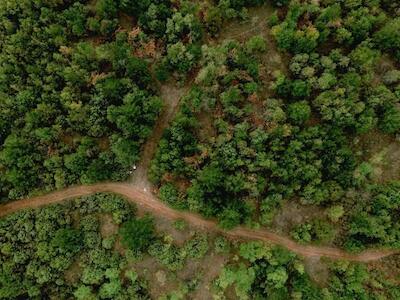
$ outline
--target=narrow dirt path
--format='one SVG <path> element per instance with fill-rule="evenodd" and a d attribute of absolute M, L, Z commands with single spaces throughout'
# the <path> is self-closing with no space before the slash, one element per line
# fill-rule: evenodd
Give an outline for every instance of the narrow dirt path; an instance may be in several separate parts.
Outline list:
<path fill-rule="evenodd" d="M 42 206 L 61 202 L 68 199 L 100 192 L 110 192 L 122 195 L 127 198 L 130 202 L 135 203 L 147 210 L 170 219 L 182 219 L 194 225 L 208 230 L 212 230 L 234 238 L 260 240 L 285 247 L 301 256 L 308 257 L 328 257 L 334 259 L 344 259 L 352 261 L 365 262 L 376 260 L 395 254 L 398 251 L 386 250 L 370 250 L 357 254 L 351 254 L 337 248 L 302 245 L 298 244 L 286 237 L 280 236 L 274 233 L 264 229 L 260 230 L 256 230 L 240 227 L 230 231 L 222 231 L 214 220 L 207 220 L 196 214 L 174 210 L 158 200 L 156 197 L 149 192 L 144 192 L 142 187 L 136 187 L 128 183 L 102 183 L 97 185 L 85 186 L 78 186 L 55 192 L 45 195 L 13 202 L 0 206 L 0 217 L 28 208 L 36 208 Z"/>
<path fill-rule="evenodd" d="M 148 169 L 157 149 L 160 140 L 165 130 L 169 125 L 178 110 L 180 99 L 185 95 L 188 90 L 188 87 L 181 88 L 177 87 L 175 83 L 168 83 L 161 86 L 160 91 L 160 96 L 164 103 L 164 108 L 159 118 L 158 119 L 151 136 L 148 139 L 143 148 L 140 161 L 133 173 L 131 181 L 134 185 L 143 189 L 150 190 L 151 188 L 151 184 L 148 180 Z"/>

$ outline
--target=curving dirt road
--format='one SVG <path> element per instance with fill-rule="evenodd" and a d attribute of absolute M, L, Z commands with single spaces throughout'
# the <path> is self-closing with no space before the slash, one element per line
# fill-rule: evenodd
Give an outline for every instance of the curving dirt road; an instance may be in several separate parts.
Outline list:
<path fill-rule="evenodd" d="M 152 212 L 170 219 L 182 219 L 196 226 L 202 227 L 206 229 L 220 232 L 225 235 L 236 238 L 246 239 L 261 240 L 270 243 L 280 245 L 304 257 L 328 257 L 334 259 L 343 259 L 361 262 L 366 262 L 380 259 L 398 252 L 397 251 L 385 250 L 370 250 L 357 254 L 351 254 L 337 248 L 302 245 L 298 244 L 286 237 L 280 236 L 274 233 L 264 229 L 260 230 L 256 230 L 240 227 L 230 231 L 222 231 L 214 220 L 207 220 L 196 214 L 187 212 L 177 211 L 169 207 L 165 204 L 161 202 L 152 194 L 127 183 L 102 183 L 97 185 L 85 186 L 78 186 L 59 191 L 53 192 L 43 196 L 35 197 L 13 202 L 0 206 L 0 217 L 28 208 L 35 208 L 46 205 L 61 202 L 68 199 L 100 192 L 110 192 L 122 195 L 132 202 Z"/>

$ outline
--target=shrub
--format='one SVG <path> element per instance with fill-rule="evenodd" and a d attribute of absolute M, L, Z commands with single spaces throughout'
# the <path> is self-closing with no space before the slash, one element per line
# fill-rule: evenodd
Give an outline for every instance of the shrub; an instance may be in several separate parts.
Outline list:
<path fill-rule="evenodd" d="M 126 222 L 121 226 L 120 230 L 121 240 L 124 246 L 125 246 L 132 250 L 137 251 L 141 251 L 146 249 L 151 243 L 155 236 L 155 231 L 154 226 L 153 219 L 148 216 L 138 219 L 132 219 Z"/>
<path fill-rule="evenodd" d="M 311 108 L 307 102 L 305 101 L 301 101 L 299 102 L 293 103 L 289 105 L 288 110 L 288 115 L 290 120 L 295 124 L 302 124 L 308 120 L 310 120 L 309 119 L 311 115 Z"/>

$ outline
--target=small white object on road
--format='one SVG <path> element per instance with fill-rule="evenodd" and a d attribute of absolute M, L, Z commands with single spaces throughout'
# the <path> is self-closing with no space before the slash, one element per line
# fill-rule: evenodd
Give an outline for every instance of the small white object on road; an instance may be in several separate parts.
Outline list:
<path fill-rule="evenodd" d="M 133 169 L 136 170 L 137 168 L 136 164 L 135 166 L 134 164 Z"/>
<path fill-rule="evenodd" d="M 146 188 L 142 189 L 145 191 L 143 192 L 147 192 L 147 189 Z"/>

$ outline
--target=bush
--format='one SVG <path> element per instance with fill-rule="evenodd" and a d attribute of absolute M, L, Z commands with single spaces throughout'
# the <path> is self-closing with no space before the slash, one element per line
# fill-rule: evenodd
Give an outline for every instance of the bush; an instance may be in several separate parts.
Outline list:
<path fill-rule="evenodd" d="M 321 243 L 331 242 L 334 237 L 335 233 L 334 229 L 331 224 L 321 219 L 316 219 L 311 222 L 303 224 L 297 225 L 291 233 L 293 238 L 298 241 L 302 243 L 307 243 L 315 241 L 316 242 Z"/>
<path fill-rule="evenodd" d="M 121 240 L 123 245 L 134 251 L 142 251 L 146 249 L 152 242 L 155 237 L 155 231 L 154 226 L 153 219 L 148 216 L 138 219 L 132 219 L 128 221 L 123 224 L 120 229 Z"/>
<path fill-rule="evenodd" d="M 330 207 L 328 210 L 328 216 L 331 221 L 336 223 L 337 222 L 338 222 L 340 218 L 344 215 L 344 209 L 342 205 L 337 205 Z"/>
<path fill-rule="evenodd" d="M 374 40 L 379 48 L 384 50 L 393 51 L 396 58 L 400 61 L 400 18 L 396 18 L 386 23 L 384 27 L 374 34 Z"/>
<path fill-rule="evenodd" d="M 261 36 L 253 36 L 247 41 L 245 46 L 246 50 L 247 53 L 251 55 L 265 52 L 267 49 L 267 47 L 265 39 Z"/>
<path fill-rule="evenodd" d="M 299 102 L 293 103 L 288 106 L 288 115 L 290 120 L 295 124 L 300 124 L 300 125 L 306 122 L 310 118 L 311 114 L 311 108 L 307 102 L 305 101 L 301 101 Z"/>
<path fill-rule="evenodd" d="M 56 232 L 51 242 L 51 245 L 59 251 L 59 253 L 72 255 L 78 252 L 82 246 L 82 236 L 80 231 L 78 230 L 67 228 L 69 229 L 61 229 Z"/>
<path fill-rule="evenodd" d="M 177 42 L 176 44 L 172 44 L 168 46 L 166 59 L 171 69 L 176 69 L 180 73 L 186 74 L 194 65 L 196 61 L 195 55 L 191 52 L 189 48 L 181 42 Z"/>
<path fill-rule="evenodd" d="M 400 130 L 400 109 L 396 107 L 391 107 L 385 111 L 382 119 L 380 125 L 380 127 L 384 132 L 394 134 L 394 133 L 398 133 Z"/>
<path fill-rule="evenodd" d="M 174 185 L 170 183 L 166 183 L 161 186 L 159 192 L 159 196 L 161 200 L 178 209 L 183 209 L 187 208 L 187 203 L 183 202 L 178 192 L 178 191 Z"/>

